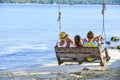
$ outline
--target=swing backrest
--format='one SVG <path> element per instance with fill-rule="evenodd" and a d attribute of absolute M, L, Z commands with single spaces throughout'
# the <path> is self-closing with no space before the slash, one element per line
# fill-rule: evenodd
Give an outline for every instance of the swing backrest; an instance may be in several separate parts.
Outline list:
<path fill-rule="evenodd" d="M 66 58 L 79 58 L 86 57 L 90 55 L 100 56 L 100 51 L 99 47 L 68 47 L 70 48 L 62 47 L 55 47 L 56 56 L 59 58 L 63 57 Z"/>

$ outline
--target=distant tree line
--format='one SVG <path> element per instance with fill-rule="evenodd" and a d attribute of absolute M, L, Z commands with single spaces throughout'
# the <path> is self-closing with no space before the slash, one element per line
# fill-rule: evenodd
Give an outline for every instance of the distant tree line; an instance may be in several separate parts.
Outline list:
<path fill-rule="evenodd" d="M 102 2 L 102 0 L 0 0 L 0 3 L 14 3 L 12 4 L 20 3 L 18 4 L 28 3 L 41 4 L 50 4 L 59 3 L 60 2 L 62 4 L 101 4 Z M 106 0 L 106 4 L 119 5 L 120 5 L 120 0 Z"/>

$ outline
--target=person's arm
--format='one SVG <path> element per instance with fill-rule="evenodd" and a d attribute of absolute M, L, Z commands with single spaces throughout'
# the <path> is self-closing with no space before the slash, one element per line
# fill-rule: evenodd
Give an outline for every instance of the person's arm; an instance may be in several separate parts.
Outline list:
<path fill-rule="evenodd" d="M 83 45 L 83 40 L 80 40 L 80 45 Z"/>
<path fill-rule="evenodd" d="M 102 42 L 101 44 L 102 40 L 102 36 L 100 34 L 98 37 L 98 45 L 101 49 L 102 45 Z"/>
<path fill-rule="evenodd" d="M 102 40 L 102 36 L 100 35 L 96 37 L 94 37 L 94 41 L 98 41 L 97 42 Z"/>
<path fill-rule="evenodd" d="M 73 44 L 73 40 L 69 38 L 66 40 L 67 44 L 66 42 L 66 47 L 70 47 L 71 44 Z"/>

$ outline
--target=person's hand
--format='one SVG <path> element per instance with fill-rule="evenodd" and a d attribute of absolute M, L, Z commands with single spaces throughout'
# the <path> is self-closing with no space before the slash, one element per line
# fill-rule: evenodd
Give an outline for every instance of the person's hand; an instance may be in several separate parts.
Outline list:
<path fill-rule="evenodd" d="M 99 42 L 100 41 L 102 40 L 102 36 L 100 34 L 98 37 Z"/>

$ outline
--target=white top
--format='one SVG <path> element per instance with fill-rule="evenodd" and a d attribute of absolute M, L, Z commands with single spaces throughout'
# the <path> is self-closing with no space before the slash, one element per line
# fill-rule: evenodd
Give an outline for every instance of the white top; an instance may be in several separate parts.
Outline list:
<path fill-rule="evenodd" d="M 58 43 L 58 47 L 66 47 L 67 42 L 65 41 L 64 45 L 62 46 L 61 46 L 59 41 Z"/>
<path fill-rule="evenodd" d="M 58 42 L 58 47 L 62 47 L 66 47 L 67 43 L 65 40 L 65 44 L 64 42 L 63 46 L 60 45 L 60 42 Z M 74 43 L 73 45 L 71 42 L 70 47 L 74 47 Z"/>

